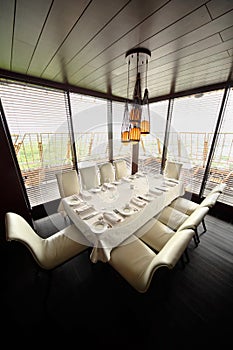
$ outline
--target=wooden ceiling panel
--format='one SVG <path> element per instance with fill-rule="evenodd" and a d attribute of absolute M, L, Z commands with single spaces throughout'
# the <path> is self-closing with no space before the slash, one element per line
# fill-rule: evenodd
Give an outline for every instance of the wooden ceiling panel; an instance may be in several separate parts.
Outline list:
<path fill-rule="evenodd" d="M 95 66 L 102 66 L 105 61 L 109 62 L 115 58 L 116 56 L 121 57 L 132 47 L 140 45 L 151 36 L 152 36 L 174 23 L 184 16 L 191 12 L 201 4 L 204 2 L 202 1 L 193 1 L 189 0 L 188 3 L 181 0 L 175 0 L 170 2 L 164 7 L 157 11 L 151 16 L 137 26 L 115 44 L 105 50 L 101 53 L 97 52 L 91 61 L 88 61 Z M 72 77 L 72 79 L 76 84 L 80 84 L 85 77 L 86 77 L 83 73 L 83 68 L 78 70 Z M 83 64 L 85 64 L 85 55 L 82 59 Z M 112 68 L 111 64 L 108 65 Z M 147 47 L 150 49 L 152 47 Z M 90 76 L 92 73 L 90 71 Z"/>
<path fill-rule="evenodd" d="M 121 46 L 121 38 L 124 38 L 128 33 L 133 31 L 134 35 L 136 35 L 136 43 L 138 43 L 138 36 L 136 33 L 136 29 L 139 24 L 158 9 L 165 1 L 160 1 L 156 2 L 152 1 L 148 1 L 148 6 L 142 11 L 137 11 L 141 6 L 141 0 L 138 0 L 131 2 L 100 32 L 98 36 L 93 39 L 86 47 L 74 57 L 67 67 L 67 71 L 69 75 L 69 81 L 76 81 L 82 72 L 82 69 L 85 70 L 85 64 L 90 63 L 95 69 L 109 61 L 113 58 L 120 55 L 123 49 Z M 125 52 L 134 44 L 129 44 L 129 40 L 128 39 Z M 110 54 L 112 51 L 112 57 Z"/>
<path fill-rule="evenodd" d="M 229 13 L 223 16 L 212 22 L 209 22 L 209 16 L 205 8 L 202 7 L 190 15 L 184 18 L 173 25 L 167 28 L 163 31 L 157 35 L 153 36 L 150 40 L 150 46 L 152 49 L 152 59 L 155 59 L 167 54 L 170 51 L 176 54 L 176 49 L 187 46 L 209 36 L 212 33 L 217 33 L 232 23 L 232 18 Z M 127 66 L 125 65 L 122 66 L 122 60 L 118 59 L 114 61 L 114 68 L 116 65 L 116 69 L 112 68 L 110 71 L 119 76 L 118 80 L 125 79 L 121 75 L 122 73 L 126 74 Z M 82 82 L 88 84 L 89 82 L 97 84 L 97 85 L 101 84 L 101 79 L 103 82 L 103 69 L 98 70 L 99 80 L 98 78 L 96 69 L 93 75 Z M 163 44 L 167 38 L 171 39 L 168 44 Z M 150 72 L 153 68 L 150 62 Z M 160 48 L 156 52 L 156 46 Z M 114 86 L 117 80 L 113 82 Z M 175 40 L 177 36 L 179 39 Z M 145 47 L 149 47 L 146 44 Z M 206 22 L 210 23 L 205 24 Z M 198 29 L 194 29 L 198 27 Z M 172 39 L 174 40 L 172 43 Z M 112 64 L 113 67 L 113 61 Z"/>
<path fill-rule="evenodd" d="M 37 46 L 31 62 L 28 68 L 28 74 L 36 75 L 40 77 L 47 66 L 59 49 L 63 42 L 69 34 L 73 27 L 79 20 L 79 19 L 89 2 L 89 0 L 71 0 L 64 2 L 64 0 L 57 0 L 53 3 L 47 18 Z M 36 13 L 33 15 L 36 16 Z"/>
<path fill-rule="evenodd" d="M 125 59 L 125 53 L 132 47 L 142 46 L 151 50 L 152 55 L 149 63 L 148 82 L 150 98 L 155 98 L 172 91 L 177 92 L 212 84 L 223 82 L 228 78 L 232 71 L 233 40 L 233 1 L 221 0 L 157 0 L 120 0 L 116 1 L 102 0 L 0 0 L 0 68 L 4 74 L 11 73 L 20 73 L 33 77 L 50 80 L 54 82 L 68 83 L 78 87 L 102 93 L 110 92 L 114 95 L 125 99 L 127 91 L 127 63 Z M 134 69 L 130 69 L 130 90 L 133 89 L 136 74 Z"/>
<path fill-rule="evenodd" d="M 29 64 L 32 56 L 35 49 L 48 12 L 50 7 L 51 1 L 49 0 L 43 0 L 40 2 L 29 2 L 26 0 L 16 1 L 16 14 L 13 43 L 12 64 L 12 69 L 16 71 L 20 71 L 22 73 L 26 73 Z"/>
<path fill-rule="evenodd" d="M 71 69 L 72 63 L 76 58 L 75 65 L 76 69 L 80 66 L 79 55 L 91 45 L 89 43 L 96 41 L 95 47 L 99 47 L 96 37 L 97 38 L 103 30 L 105 33 L 105 39 L 112 36 L 112 31 L 108 33 L 104 31 L 106 26 L 107 26 L 108 22 L 112 22 L 118 13 L 124 11 L 126 5 L 128 1 L 124 0 L 121 0 L 114 2 L 107 0 L 98 0 L 93 2 L 92 2 L 71 32 L 59 50 L 50 62 L 46 69 L 43 73 L 43 77 L 55 79 L 53 78 L 63 70 L 70 76 L 72 74 Z M 85 62 L 88 62 L 88 55 L 85 55 Z M 105 11 L 97 11 L 102 6 Z M 62 57 L 62 68 L 61 65 L 61 61 L 60 57 Z"/>
<path fill-rule="evenodd" d="M 224 29 L 226 30 L 220 32 L 221 37 L 223 41 L 225 41 L 229 40 L 233 38 L 233 26 L 229 27 L 231 28 Z M 232 18 L 233 16 L 233 11 L 232 13 Z M 233 17 L 232 20 L 233 22 Z"/>
<path fill-rule="evenodd" d="M 12 42 L 14 23 L 14 0 L 10 0 L 6 1 L 2 0 L 0 2 L 0 67 L 7 70 L 11 70 L 11 58 Z"/>
<path fill-rule="evenodd" d="M 197 26 L 201 26 L 210 20 L 209 16 L 206 10 L 207 9 L 203 7 L 183 18 L 179 21 L 160 32 L 149 39 L 152 52 L 151 60 L 155 59 L 163 55 L 161 54 L 157 56 L 156 48 L 161 48 L 165 50 L 170 50 L 174 51 L 175 48 L 171 49 L 172 45 L 177 47 L 181 47 L 184 40 L 184 34 L 194 30 Z M 118 80 L 125 79 L 125 75 L 127 70 L 127 65 L 121 63 L 125 63 L 124 54 L 122 56 L 112 61 L 109 71 L 115 75 L 120 76 Z M 102 79 L 104 70 L 106 75 L 106 67 L 102 67 L 97 71 L 96 69 L 93 74 L 85 79 L 81 82 L 86 84 L 95 82 L 99 84 L 98 78 Z M 195 36 L 194 41 L 198 41 L 199 36 Z M 175 39 L 180 38 L 180 44 L 178 40 L 175 41 Z M 150 45 L 142 45 L 148 47 Z M 132 74 L 136 74 L 133 71 Z M 145 42 L 148 44 L 148 41 Z M 124 77 L 121 75 L 124 74 Z M 112 83 L 115 84 L 115 81 Z"/>
<path fill-rule="evenodd" d="M 181 58 L 195 54 L 196 52 L 200 52 L 205 49 L 209 47 L 211 47 L 221 42 L 219 35 L 215 35 L 213 36 L 208 38 L 200 41 L 192 45 L 185 47 L 182 49 L 176 51 L 174 55 L 174 52 L 172 52 L 167 54 L 164 54 L 164 50 L 161 55 L 159 52 L 161 48 L 157 50 L 156 54 L 155 55 L 153 51 L 153 57 L 158 57 L 155 59 L 151 59 L 149 64 L 150 70 L 150 71 L 154 69 L 153 68 L 157 67 L 161 67 L 164 64 L 170 62 L 176 62 L 175 67 L 179 67 L 179 62 Z M 113 91 L 114 95 L 116 93 L 115 88 L 113 85 Z M 126 79 L 126 75 L 123 77 L 122 75 L 122 80 Z M 173 69 L 176 70 L 177 68 Z M 131 88 L 132 90 L 132 85 Z"/>
<path fill-rule="evenodd" d="M 209 3 L 208 1 L 206 5 L 210 13 L 212 18 L 214 19 L 231 10 L 232 10 L 233 6 L 233 1 L 231 0 L 211 0 Z"/>

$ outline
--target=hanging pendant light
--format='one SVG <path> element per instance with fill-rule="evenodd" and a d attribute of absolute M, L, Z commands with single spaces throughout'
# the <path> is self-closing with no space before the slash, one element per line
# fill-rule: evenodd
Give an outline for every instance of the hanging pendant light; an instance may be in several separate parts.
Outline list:
<path fill-rule="evenodd" d="M 121 130 L 121 142 L 124 143 L 129 143 L 130 139 L 129 134 L 129 115 L 128 102 L 127 100 L 125 104 L 124 115 Z"/>
<path fill-rule="evenodd" d="M 145 88 L 144 95 L 142 104 L 142 108 L 141 127 L 141 134 L 144 135 L 149 134 L 150 132 L 150 119 L 149 100 L 149 94 L 147 86 L 147 81 L 148 63 L 148 58 L 146 61 L 146 71 Z"/>
<path fill-rule="evenodd" d="M 136 143 L 140 141 L 141 129 L 141 114 L 142 110 L 141 101 L 141 81 L 140 74 L 138 71 L 134 90 L 133 98 L 133 102 L 130 113 L 130 120 L 129 118 L 130 126 L 130 132 L 129 136 L 130 140 L 132 143 Z M 138 56 L 137 59 L 138 61 Z"/>
<path fill-rule="evenodd" d="M 134 62 L 136 71 L 136 79 L 134 89 L 132 102 L 131 107 L 129 113 L 129 107 L 127 102 L 127 109 L 125 108 L 122 126 L 121 135 L 122 142 L 124 142 L 122 137 L 126 135 L 126 120 L 128 121 L 129 131 L 129 142 L 134 144 L 140 141 L 141 134 L 148 134 L 150 131 L 150 118 L 148 97 L 147 80 L 148 60 L 148 56 L 151 56 L 151 52 L 147 49 L 143 48 L 135 48 L 128 51 L 125 56 L 128 60 L 128 78 L 127 99 L 128 102 L 129 82 L 129 74 L 130 62 Z M 143 74 L 143 68 L 144 70 L 146 64 L 146 79 L 144 96 L 142 101 L 141 84 L 141 74 Z M 126 109 L 127 111 L 127 118 L 126 115 Z"/>
<path fill-rule="evenodd" d="M 124 144 L 128 144 L 130 140 L 130 130 L 129 113 L 128 101 L 129 87 L 129 75 L 130 63 L 130 59 L 128 62 L 128 74 L 127 91 L 127 99 L 125 103 L 125 106 L 123 119 L 121 129 L 121 142 Z"/>

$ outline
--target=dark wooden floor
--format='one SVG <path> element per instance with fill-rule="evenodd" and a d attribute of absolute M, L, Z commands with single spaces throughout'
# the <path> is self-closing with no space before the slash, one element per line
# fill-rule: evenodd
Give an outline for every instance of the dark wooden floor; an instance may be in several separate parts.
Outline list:
<path fill-rule="evenodd" d="M 93 347 L 100 350 L 105 346 L 110 349 L 183 349 L 205 348 L 209 349 L 213 346 L 232 346 L 233 308 L 233 226 L 209 215 L 206 218 L 207 232 L 201 236 L 201 242 L 196 249 L 192 240 L 188 249 L 190 261 L 183 269 L 181 262 L 171 271 L 163 271 L 154 277 L 148 292 L 144 294 L 137 293 L 107 264 L 102 263 L 92 264 L 89 259 L 89 252 L 81 254 L 49 274 L 37 271 L 37 267 L 27 249 L 16 243 L 11 242 L 7 248 L 7 286 L 3 290 L 4 326 L 2 334 L 6 336 L 8 346 L 17 343 L 31 348 L 48 345 L 82 348 Z"/>

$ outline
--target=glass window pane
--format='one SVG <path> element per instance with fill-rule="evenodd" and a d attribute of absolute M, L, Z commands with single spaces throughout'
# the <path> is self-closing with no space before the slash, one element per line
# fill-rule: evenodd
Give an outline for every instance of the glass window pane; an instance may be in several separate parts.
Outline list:
<path fill-rule="evenodd" d="M 199 194 L 200 189 L 212 141 L 223 95 L 223 90 L 219 90 L 202 94 L 192 95 L 186 97 L 178 98 L 174 100 L 173 112 L 168 147 L 168 159 L 178 161 L 183 163 L 181 174 L 181 177 L 185 183 L 187 190 L 193 193 Z"/>
<path fill-rule="evenodd" d="M 102 99 L 82 95 L 74 93 L 71 93 L 70 95 L 75 142 L 78 162 L 78 166 L 85 166 L 105 161 L 109 159 L 108 144 L 107 114 L 107 101 Z"/>

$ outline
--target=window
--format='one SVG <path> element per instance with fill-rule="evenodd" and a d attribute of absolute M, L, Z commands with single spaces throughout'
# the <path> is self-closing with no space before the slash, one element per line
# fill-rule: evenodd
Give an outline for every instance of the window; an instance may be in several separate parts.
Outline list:
<path fill-rule="evenodd" d="M 223 194 L 219 197 L 218 201 L 220 201 L 229 205 L 233 205 L 233 199 L 232 195 L 233 185 L 233 111 L 233 90 L 231 87 L 230 91 L 222 121 L 220 132 L 218 136 L 216 145 L 211 165 L 210 172 L 206 186 L 204 195 L 207 195 L 210 190 L 217 184 L 222 181 L 226 183 L 226 187 Z"/>
<path fill-rule="evenodd" d="M 1 81 L 0 88 L 0 94 L 8 125 L 23 178 L 31 207 L 51 201 L 60 198 L 55 175 L 55 173 L 63 169 L 69 169 L 73 167 L 70 150 L 70 139 L 68 129 L 66 106 L 66 96 L 64 92 L 60 91 L 11 82 Z"/>
<path fill-rule="evenodd" d="M 139 168 L 143 171 L 152 171 L 156 173 L 160 172 L 163 149 L 163 145 L 165 133 L 166 122 L 168 105 L 168 101 L 160 101 L 162 102 L 150 103 L 150 120 L 151 126 L 149 135 L 141 136 L 141 140 L 139 150 Z"/>
<path fill-rule="evenodd" d="M 102 99 L 82 95 L 74 93 L 71 93 L 70 95 L 74 133 L 78 164 L 80 167 L 105 161 L 109 159 L 108 152 L 108 141 L 107 118 L 107 101 Z"/>
<path fill-rule="evenodd" d="M 168 146 L 168 159 L 178 161 L 183 163 L 181 174 L 181 178 L 185 183 L 186 189 L 193 193 L 199 194 L 200 189 L 213 137 L 223 95 L 223 90 L 209 92 L 204 94 L 192 95 L 185 97 L 174 99 L 173 111 Z"/>

